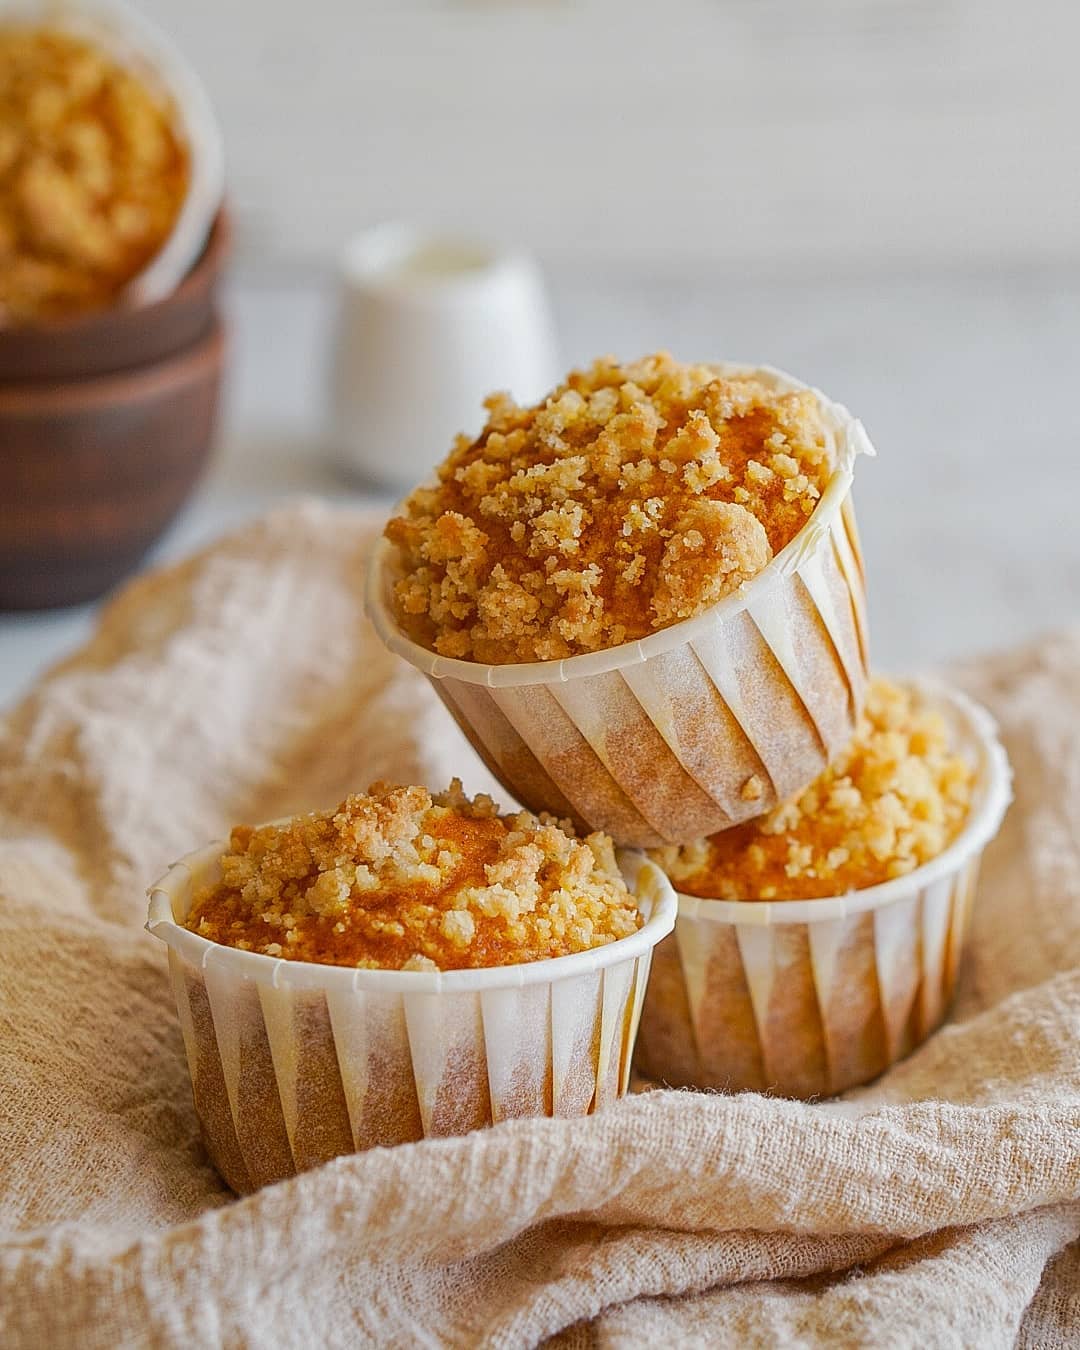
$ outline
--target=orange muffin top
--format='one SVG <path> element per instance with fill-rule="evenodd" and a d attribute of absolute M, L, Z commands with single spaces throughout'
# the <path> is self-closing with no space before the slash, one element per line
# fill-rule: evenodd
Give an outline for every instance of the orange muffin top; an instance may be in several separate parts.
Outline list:
<path fill-rule="evenodd" d="M 444 655 L 490 663 L 560 659 L 629 642 L 701 612 L 755 575 L 795 536 L 811 514 L 832 469 L 832 446 L 811 391 L 779 393 L 758 379 L 721 377 L 708 365 L 686 365 L 660 353 L 626 366 L 607 358 L 573 374 L 540 405 L 521 409 L 505 394 L 487 399 L 488 422 L 477 440 L 462 437 L 438 470 L 437 484 L 415 489 L 385 531 L 400 553 L 401 575 L 393 590 L 397 619 L 412 639 Z"/>
<path fill-rule="evenodd" d="M 526 813 L 501 816 L 491 798 L 481 795 L 470 802 L 455 779 L 446 793 L 433 796 L 423 788 L 373 784 L 366 794 L 349 796 L 335 811 L 301 816 L 281 826 L 235 827 L 223 859 L 221 880 L 196 894 L 185 926 L 208 940 L 277 957 L 356 967 L 413 970 L 445 970 L 514 964 L 582 952 L 634 933 L 642 918 L 618 870 L 611 840 L 601 833 L 578 841 L 568 825 Z"/>
<path fill-rule="evenodd" d="M 829 769 L 799 796 L 762 817 L 683 847 L 656 850 L 653 855 L 681 891 L 705 898 L 732 900 L 788 900 L 830 897 L 871 886 L 905 874 L 936 857 L 955 839 L 967 817 L 974 784 L 974 772 L 964 759 L 951 751 L 946 724 L 939 713 L 922 705 L 911 690 L 878 677 L 870 684 L 864 716 L 853 742 Z"/>
<path fill-rule="evenodd" d="M 46 28 L 0 24 L 0 323 L 21 323 L 105 305 L 152 259 L 170 233 L 186 194 L 189 178 L 189 155 L 173 130 L 172 110 L 132 74 L 82 38 Z"/>

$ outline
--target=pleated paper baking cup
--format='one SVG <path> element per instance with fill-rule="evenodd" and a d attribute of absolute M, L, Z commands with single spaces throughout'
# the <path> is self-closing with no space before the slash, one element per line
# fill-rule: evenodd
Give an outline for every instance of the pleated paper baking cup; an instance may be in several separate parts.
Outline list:
<path fill-rule="evenodd" d="M 571 818 L 579 828 L 604 830 L 622 845 L 641 847 L 686 843 L 759 814 L 806 787 L 851 739 L 868 680 L 865 580 L 850 494 L 855 458 L 873 449 L 861 424 L 844 408 L 815 390 L 835 453 L 836 468 L 806 526 L 757 577 L 707 611 L 629 644 L 560 661 L 491 665 L 443 657 L 408 639 L 398 626 L 391 603 L 398 556 L 391 542 L 381 539 L 374 550 L 367 582 L 367 611 L 386 645 L 425 673 L 490 771 L 522 805 Z M 781 393 L 808 387 L 773 369 L 720 364 L 715 367 L 723 375 L 753 375 Z"/>
<path fill-rule="evenodd" d="M 997 832 L 1011 797 L 1011 772 L 991 717 L 966 697 L 941 685 L 919 682 L 917 691 L 948 718 L 955 748 L 976 770 L 976 786 L 968 821 L 959 836 L 941 855 L 904 877 L 837 898 L 769 902 L 721 901 L 678 894 L 679 914 L 674 932 L 657 948 L 638 1044 L 637 1066 L 644 1076 L 673 1085 L 715 1089 L 769 1091 L 798 1098 L 834 1094 L 871 1080 L 926 1039 L 942 1023 L 954 990 L 984 848 Z"/>
<path fill-rule="evenodd" d="M 641 855 L 623 854 L 619 865 L 646 921 L 637 933 L 594 950 L 544 961 L 482 969 L 428 972 L 356 969 L 274 958 L 210 942 L 182 927 L 195 891 L 219 878 L 223 841 L 180 860 L 150 891 L 148 930 L 168 945 L 171 978 L 203 1137 L 213 1163 L 232 1189 L 243 1194 L 346 1153 L 434 1136 L 457 1135 L 516 1116 L 585 1116 L 627 1092 L 632 1053 L 654 946 L 673 930 L 676 898 L 664 873 Z"/>

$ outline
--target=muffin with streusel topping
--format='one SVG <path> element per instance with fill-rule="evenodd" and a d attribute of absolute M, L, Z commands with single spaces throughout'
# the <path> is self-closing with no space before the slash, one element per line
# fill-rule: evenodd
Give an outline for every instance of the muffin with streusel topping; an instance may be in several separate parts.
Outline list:
<path fill-rule="evenodd" d="M 661 870 L 638 854 L 616 860 L 610 838 L 597 834 L 579 839 L 566 823 L 521 812 L 502 815 L 488 797 L 467 798 L 456 781 L 446 793 L 377 784 L 330 810 L 256 828 L 236 827 L 228 841 L 182 859 L 151 891 L 149 929 L 168 944 L 173 984 L 203 1136 L 216 1167 L 240 1193 L 353 1150 L 470 1130 L 514 1116 L 576 1116 L 599 1109 L 627 1091 L 632 1050 L 653 947 L 675 924 L 675 896 Z"/>
<path fill-rule="evenodd" d="M 871 1079 L 928 1035 L 940 1021 L 952 991 L 982 848 L 996 830 L 1008 798 L 1008 770 L 988 717 L 961 696 L 878 678 L 872 682 L 857 735 L 835 763 L 797 797 L 755 820 L 686 846 L 654 852 L 680 894 L 676 931 L 658 950 L 643 1019 L 639 1056 L 644 1073 L 680 1085 L 767 1089 L 798 1097 L 832 1093 Z"/>
<path fill-rule="evenodd" d="M 871 682 L 858 735 L 829 768 L 800 795 L 755 820 L 684 847 L 659 850 L 653 855 L 680 889 L 690 895 L 728 900 L 798 900 L 841 895 L 903 876 L 942 853 L 962 828 L 969 808 L 974 774 L 971 765 L 950 747 L 947 723 L 939 710 L 920 705 L 913 690 L 880 677 Z"/>
<path fill-rule="evenodd" d="M 618 868 L 610 838 L 596 833 L 581 841 L 551 817 L 500 815 L 491 797 L 466 798 L 457 779 L 446 793 L 433 795 L 423 788 L 373 784 L 366 794 L 351 795 L 332 812 L 302 816 L 278 825 L 235 828 L 221 860 L 221 878 L 196 895 L 185 926 L 212 941 L 272 956 L 359 968 L 428 971 L 486 967 L 549 959 L 596 948 L 636 933 L 643 920 Z"/>
<path fill-rule="evenodd" d="M 662 353 L 625 366 L 607 358 L 573 374 L 538 407 L 520 408 L 505 394 L 487 399 L 488 423 L 476 440 L 462 436 L 438 471 L 436 484 L 415 490 L 386 529 L 400 553 L 403 573 L 394 588 L 395 613 L 410 636 L 443 655 L 489 663 L 548 661 L 622 645 L 700 613 L 761 572 L 807 523 L 834 466 L 835 452 L 815 394 L 808 389 L 777 390 L 752 374 L 723 376 L 707 365 L 684 365 Z"/>
<path fill-rule="evenodd" d="M 414 490 L 389 522 L 369 576 L 368 609 L 384 641 L 426 672 L 486 762 L 518 799 L 637 846 L 685 842 L 761 813 L 807 785 L 851 738 L 865 683 L 866 640 L 862 567 L 848 494 L 855 456 L 870 446 L 859 423 L 824 395 L 771 369 L 683 363 L 661 353 L 626 365 L 607 358 L 575 373 L 538 405 L 522 409 L 504 394 L 487 400 L 488 421 L 478 438 L 461 437 L 430 482 Z"/>

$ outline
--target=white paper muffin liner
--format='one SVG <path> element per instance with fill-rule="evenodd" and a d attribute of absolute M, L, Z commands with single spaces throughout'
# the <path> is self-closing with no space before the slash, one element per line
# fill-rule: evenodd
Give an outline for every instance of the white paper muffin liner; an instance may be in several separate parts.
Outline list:
<path fill-rule="evenodd" d="M 647 1077 L 673 1085 L 716 1089 L 770 1091 L 793 1097 L 827 1096 L 871 1080 L 922 1042 L 943 1020 L 954 990 L 984 848 L 996 834 L 1011 797 L 1011 772 L 991 716 L 965 696 L 931 680 L 914 682 L 920 696 L 943 712 L 953 733 L 955 748 L 976 770 L 976 786 L 968 819 L 960 835 L 941 855 L 906 876 L 837 898 L 766 902 L 709 900 L 681 894 L 675 932 L 657 948 L 638 1043 L 636 1067 Z"/>
<path fill-rule="evenodd" d="M 369 615 L 386 645 L 428 675 L 452 715 L 492 773 L 525 806 L 571 818 L 579 827 L 604 830 L 622 845 L 644 847 L 687 842 L 760 814 L 808 785 L 851 738 L 865 693 L 868 660 L 863 567 L 849 492 L 856 456 L 874 451 L 862 426 L 846 409 L 815 390 L 835 448 L 836 468 L 807 524 L 758 576 L 702 614 L 620 647 L 558 661 L 495 665 L 445 658 L 413 642 L 399 628 L 391 606 L 397 555 L 389 540 L 378 541 L 368 573 L 366 602 Z M 721 363 L 715 369 L 725 375 L 753 374 L 780 392 L 807 387 L 777 370 Z M 761 790 L 743 792 L 755 777 Z"/>
<path fill-rule="evenodd" d="M 168 944 L 170 973 L 203 1137 L 212 1161 L 230 1186 L 241 1194 L 353 1151 L 436 1136 L 456 1135 L 517 1116 L 579 1116 L 598 1110 L 627 1091 L 633 1048 L 654 946 L 673 930 L 676 895 L 661 870 L 639 854 L 622 854 L 619 865 L 646 921 L 638 932 L 601 948 L 545 961 L 476 970 L 426 972 L 356 969 L 274 958 L 210 942 L 181 926 L 196 890 L 219 878 L 223 841 L 183 858 L 150 891 L 148 930 Z"/>
<path fill-rule="evenodd" d="M 116 0 L 0 0 L 0 21 L 39 24 L 92 41 L 144 81 L 149 88 L 168 100 L 174 110 L 176 130 L 190 154 L 190 180 L 184 201 L 171 232 L 157 253 L 123 290 L 123 302 L 130 305 L 146 305 L 171 294 L 201 255 L 224 196 L 224 150 L 221 132 L 208 95 L 198 75 L 169 38 L 131 6 Z"/>

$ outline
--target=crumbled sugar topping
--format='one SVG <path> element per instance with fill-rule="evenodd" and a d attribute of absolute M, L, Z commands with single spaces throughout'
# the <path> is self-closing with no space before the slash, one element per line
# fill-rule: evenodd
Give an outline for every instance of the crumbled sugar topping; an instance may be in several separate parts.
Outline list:
<path fill-rule="evenodd" d="M 438 484 L 415 489 L 385 531 L 399 551 L 402 571 L 393 594 L 398 621 L 414 640 L 447 656 L 492 663 L 559 659 L 622 644 L 701 612 L 757 574 L 796 536 L 815 507 L 832 469 L 832 448 L 812 392 L 778 393 L 756 378 L 722 378 L 708 366 L 682 364 L 660 353 L 625 366 L 608 357 L 575 372 L 539 406 L 521 409 L 505 394 L 487 399 L 488 422 L 477 440 L 461 437 L 438 471 Z"/>
<path fill-rule="evenodd" d="M 911 690 L 878 677 L 870 685 L 864 716 L 855 739 L 838 760 L 798 797 L 773 809 L 768 815 L 683 847 L 657 850 L 654 855 L 680 890 L 703 897 L 731 900 L 790 900 L 840 895 L 904 875 L 937 856 L 955 839 L 967 817 L 974 784 L 974 772 L 964 759 L 951 751 L 946 724 L 939 713 L 922 705 Z"/>
<path fill-rule="evenodd" d="M 611 838 L 598 832 L 579 841 L 568 823 L 526 812 L 503 816 L 488 796 L 467 799 L 456 779 L 447 792 L 433 796 L 425 788 L 373 784 L 365 795 L 351 795 L 332 812 L 301 816 L 283 825 L 233 829 L 219 882 L 195 896 L 186 926 L 209 940 L 274 956 L 356 967 L 424 970 L 487 967 L 538 960 L 592 949 L 634 933 L 642 919 L 618 869 Z"/>

